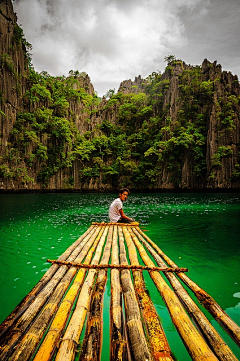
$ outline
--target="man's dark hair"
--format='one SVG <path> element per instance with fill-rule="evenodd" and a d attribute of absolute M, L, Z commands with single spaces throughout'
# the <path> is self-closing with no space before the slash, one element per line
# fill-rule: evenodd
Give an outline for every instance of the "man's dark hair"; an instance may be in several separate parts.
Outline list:
<path fill-rule="evenodd" d="M 121 194 L 126 191 L 127 193 L 128 191 L 128 196 L 130 194 L 130 190 L 128 188 L 124 187 L 125 188 L 121 188 L 119 191 L 119 194 Z"/>

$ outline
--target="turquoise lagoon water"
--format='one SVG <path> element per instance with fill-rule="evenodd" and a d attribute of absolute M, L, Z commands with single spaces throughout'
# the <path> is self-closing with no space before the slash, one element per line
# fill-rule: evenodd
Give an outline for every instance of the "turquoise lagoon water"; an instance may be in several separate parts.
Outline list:
<path fill-rule="evenodd" d="M 189 277 L 207 291 L 236 322 L 240 324 L 240 220 L 240 194 L 161 194 L 131 194 L 124 207 L 125 213 L 140 221 L 147 235 L 178 265 L 189 269 Z M 50 266 L 46 259 L 56 259 L 90 226 L 92 221 L 108 221 L 108 209 L 110 202 L 117 196 L 113 194 L 104 194 L 53 193 L 49 194 L 0 194 L 0 256 L 1 261 L 0 284 L 0 321 L 1 323 L 45 273 Z M 171 348 L 177 359 L 186 361 L 190 358 L 175 329 L 162 299 L 149 277 L 145 272 L 147 286 L 163 324 Z M 109 360 L 109 322 L 110 284 L 109 279 L 104 298 L 103 324 L 104 334 L 102 360 Z M 210 315 L 206 313 L 208 317 L 237 356 L 240 360 L 240 350 Z"/>

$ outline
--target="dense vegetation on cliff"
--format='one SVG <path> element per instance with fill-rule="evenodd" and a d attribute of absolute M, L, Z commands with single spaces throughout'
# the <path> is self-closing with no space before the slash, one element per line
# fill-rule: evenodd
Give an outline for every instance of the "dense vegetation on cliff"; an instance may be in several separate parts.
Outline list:
<path fill-rule="evenodd" d="M 1 189 L 69 189 L 92 190 L 111 190 L 123 185 L 138 189 L 175 189 L 240 188 L 239 135 L 240 94 L 238 78 L 230 73 L 222 72 L 221 66 L 205 60 L 201 66 L 190 66 L 172 56 L 166 58 L 167 66 L 163 74 L 153 72 L 147 79 L 136 78 L 134 82 L 126 81 L 121 84 L 118 92 L 108 91 L 109 99 L 98 98 L 87 74 L 71 71 L 68 77 L 52 77 L 47 72 L 37 73 L 31 65 L 29 51 L 30 47 L 21 30 L 12 17 L 13 28 L 6 35 L 5 51 L 1 56 L 0 69 L 5 85 L 1 90 L 1 140 L 0 177 Z M 3 6 L 0 13 L 7 23 L 6 10 Z"/>
<path fill-rule="evenodd" d="M 12 129 L 9 135 L 9 141 L 7 149 L 3 158 L 5 164 L 1 166 L 2 176 L 5 177 L 15 179 L 20 182 L 40 182 L 43 187 L 47 187 L 50 178 L 61 169 L 67 170 L 72 167 L 73 162 L 78 156 L 84 160 L 93 147 L 89 141 L 78 130 L 75 123 L 75 117 L 70 107 L 70 101 L 79 103 L 82 107 L 81 112 L 90 115 L 92 110 L 99 101 L 97 95 L 89 95 L 83 88 L 79 87 L 78 75 L 81 80 L 87 75 L 75 73 L 66 78 L 62 77 L 55 78 L 44 72 L 40 74 L 31 69 L 28 76 L 29 90 L 23 95 L 24 111 L 18 112 Z M 73 88 L 77 82 L 78 88 Z"/>

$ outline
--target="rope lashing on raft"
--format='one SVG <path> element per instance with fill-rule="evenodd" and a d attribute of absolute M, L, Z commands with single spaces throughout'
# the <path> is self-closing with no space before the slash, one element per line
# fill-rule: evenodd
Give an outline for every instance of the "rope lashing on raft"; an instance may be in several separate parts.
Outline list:
<path fill-rule="evenodd" d="M 139 270 L 156 271 L 169 272 L 173 272 L 177 273 L 184 272 L 188 272 L 188 268 L 170 267 L 155 267 L 147 266 L 135 265 L 131 265 L 103 264 L 96 265 L 90 264 L 84 264 L 72 262 L 53 260 L 47 259 L 47 262 L 54 264 L 69 266 L 78 267 L 78 268 L 95 269 L 120 269 Z"/>

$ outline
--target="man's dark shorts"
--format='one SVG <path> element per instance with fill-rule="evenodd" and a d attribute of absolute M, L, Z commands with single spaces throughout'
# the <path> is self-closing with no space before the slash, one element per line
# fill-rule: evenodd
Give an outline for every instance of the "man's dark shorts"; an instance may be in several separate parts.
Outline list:
<path fill-rule="evenodd" d="M 117 223 L 131 223 L 134 222 L 127 219 L 121 218 L 120 218 Z"/>

